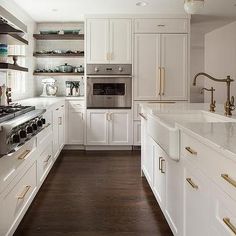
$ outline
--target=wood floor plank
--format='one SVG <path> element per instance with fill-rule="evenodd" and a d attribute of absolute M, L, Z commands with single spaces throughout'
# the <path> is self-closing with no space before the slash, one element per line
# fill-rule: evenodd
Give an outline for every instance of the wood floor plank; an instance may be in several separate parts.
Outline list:
<path fill-rule="evenodd" d="M 157 203 L 145 178 L 140 178 L 140 151 L 91 151 L 87 152 L 83 151 L 63 151 L 37 195 L 14 235 L 19 236 L 62 236 L 66 235 L 73 236 L 152 236 L 172 236 L 171 231 Z"/>

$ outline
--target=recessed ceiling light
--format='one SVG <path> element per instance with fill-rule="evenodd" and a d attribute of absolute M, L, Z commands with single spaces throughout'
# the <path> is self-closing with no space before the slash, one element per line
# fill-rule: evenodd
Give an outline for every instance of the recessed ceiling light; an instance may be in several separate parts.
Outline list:
<path fill-rule="evenodd" d="M 52 9 L 53 12 L 57 12 L 58 10 L 59 9 L 54 9 L 56 8 Z"/>
<path fill-rule="evenodd" d="M 136 5 L 137 6 L 144 7 L 148 5 L 148 3 L 143 1 L 139 1 L 141 2 L 137 2 Z"/>

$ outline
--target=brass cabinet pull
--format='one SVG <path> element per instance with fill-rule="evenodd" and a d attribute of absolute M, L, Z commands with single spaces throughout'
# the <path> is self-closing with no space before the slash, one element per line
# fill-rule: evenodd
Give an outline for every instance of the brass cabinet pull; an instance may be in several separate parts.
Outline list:
<path fill-rule="evenodd" d="M 55 110 L 58 111 L 60 109 L 58 108 Z"/>
<path fill-rule="evenodd" d="M 27 156 L 31 151 L 32 150 L 27 150 L 21 154 L 18 158 L 18 160 L 25 160 Z"/>
<path fill-rule="evenodd" d="M 224 218 L 223 217 L 223 221 L 234 234 L 236 235 L 236 227 L 231 223 L 230 218 L 226 218 L 228 217 Z"/>
<path fill-rule="evenodd" d="M 161 81 L 162 79 L 161 84 L 161 91 L 162 89 L 161 95 L 165 95 L 164 91 L 165 89 L 165 69 L 163 66 L 161 69 Z"/>
<path fill-rule="evenodd" d="M 186 178 L 186 180 L 192 187 L 193 188 L 197 190 L 198 189 L 198 185 L 197 185 L 193 182 L 191 178 Z"/>
<path fill-rule="evenodd" d="M 159 157 L 159 169 L 161 172 L 161 161 L 162 157 Z"/>
<path fill-rule="evenodd" d="M 186 150 L 193 155 L 197 155 L 197 152 L 195 151 L 190 147 L 185 147 Z"/>
<path fill-rule="evenodd" d="M 25 185 L 25 188 L 22 193 L 17 196 L 18 199 L 23 199 L 26 195 L 29 190 L 30 190 L 31 186 L 27 185 L 26 187 Z"/>
<path fill-rule="evenodd" d="M 109 121 L 110 121 L 110 113 L 106 113 L 106 120 Z"/>
<path fill-rule="evenodd" d="M 158 90 L 159 90 L 158 94 L 160 97 L 161 93 L 161 77 L 162 79 L 161 67 L 158 67 L 159 74 L 158 72 L 159 79 L 158 77 L 157 81 L 159 81 L 159 86 Z"/>
<path fill-rule="evenodd" d="M 143 113 L 139 113 L 139 117 L 140 116 L 145 120 L 147 120 L 147 116 L 146 118 Z"/>
<path fill-rule="evenodd" d="M 159 24 L 156 26 L 161 27 L 165 27 L 165 24 Z"/>
<path fill-rule="evenodd" d="M 162 158 L 161 161 L 161 173 L 165 174 L 165 171 L 163 169 L 163 164 L 165 161 L 166 160 Z"/>
<path fill-rule="evenodd" d="M 236 188 L 236 181 L 234 180 L 230 177 L 229 176 L 228 174 L 221 174 L 221 177 L 229 183 Z"/>
<path fill-rule="evenodd" d="M 49 154 L 47 160 L 43 161 L 46 163 L 48 163 L 52 156 L 50 155 Z"/>

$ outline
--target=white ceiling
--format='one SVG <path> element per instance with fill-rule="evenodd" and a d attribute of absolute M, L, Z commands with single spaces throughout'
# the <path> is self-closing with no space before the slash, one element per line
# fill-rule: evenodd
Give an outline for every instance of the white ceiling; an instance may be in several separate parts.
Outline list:
<path fill-rule="evenodd" d="M 82 19 L 84 15 L 89 14 L 159 14 L 157 13 L 166 14 L 183 14 L 184 12 L 183 8 L 183 4 L 184 0 L 143 0 L 149 4 L 144 7 L 140 7 L 136 6 L 136 2 L 141 0 L 14 0 L 17 4 L 27 12 L 34 20 L 38 22 L 55 21 L 78 21 Z M 200 13 L 204 15 L 209 15 L 223 17 L 227 17 L 231 18 L 236 17 L 236 0 L 205 0 L 205 5 L 204 10 Z M 57 9 L 57 11 L 53 11 L 53 9 Z"/>

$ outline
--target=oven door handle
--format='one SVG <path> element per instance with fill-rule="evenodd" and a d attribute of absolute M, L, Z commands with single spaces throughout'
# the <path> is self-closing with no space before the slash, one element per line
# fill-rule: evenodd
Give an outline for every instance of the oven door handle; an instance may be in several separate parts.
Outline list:
<path fill-rule="evenodd" d="M 87 78 L 133 78 L 133 76 L 131 75 L 88 75 Z"/>

